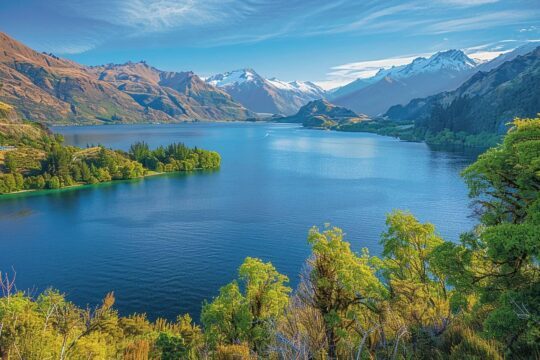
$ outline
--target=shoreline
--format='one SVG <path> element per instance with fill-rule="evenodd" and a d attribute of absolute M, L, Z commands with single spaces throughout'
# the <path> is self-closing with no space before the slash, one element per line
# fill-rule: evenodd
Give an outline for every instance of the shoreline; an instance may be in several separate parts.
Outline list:
<path fill-rule="evenodd" d="M 181 171 L 163 172 L 159 172 L 148 170 L 148 173 L 140 177 L 129 179 L 122 179 L 100 182 L 93 184 L 86 184 L 80 183 L 56 189 L 28 189 L 4 194 L 0 194 L 0 202 L 4 199 L 28 196 L 32 196 L 45 195 L 55 193 L 78 190 L 88 187 L 93 187 L 103 185 L 112 185 L 121 182 L 127 182 L 141 180 L 148 178 L 172 174 L 190 174 L 203 171 L 214 171 L 220 168 L 214 169 L 195 169 L 191 171 Z"/>

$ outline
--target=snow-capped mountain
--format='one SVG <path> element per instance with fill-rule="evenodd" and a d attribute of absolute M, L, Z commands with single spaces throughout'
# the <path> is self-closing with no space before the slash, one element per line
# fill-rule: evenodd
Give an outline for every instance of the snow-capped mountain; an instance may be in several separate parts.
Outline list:
<path fill-rule="evenodd" d="M 374 77 L 374 80 L 379 80 L 385 77 L 389 76 L 395 79 L 402 79 L 407 78 L 421 74 L 432 73 L 436 73 L 441 71 L 454 72 L 468 71 L 476 67 L 477 63 L 466 55 L 460 50 L 447 50 L 449 51 L 439 52 L 428 58 L 418 57 L 408 64 L 400 66 L 395 66 L 388 69 L 380 69 Z"/>
<path fill-rule="evenodd" d="M 360 79 L 333 91 L 331 97 L 335 104 L 348 107 L 355 111 L 374 116 L 384 113 L 390 106 L 398 104 L 405 104 L 414 98 L 429 96 L 441 92 L 455 89 L 476 72 L 477 63 L 460 50 L 449 50 L 443 52 L 439 52 L 428 58 L 420 57 L 415 59 L 409 64 L 379 70 L 377 74 L 367 79 Z"/>
<path fill-rule="evenodd" d="M 296 113 L 298 109 L 310 101 L 323 98 L 325 94 L 323 89 L 311 82 L 296 81 L 290 82 L 281 81 L 275 78 L 270 79 L 266 79 L 259 75 L 252 69 L 241 69 L 233 71 L 215 75 L 205 79 L 210 84 L 216 86 L 227 92 L 232 98 L 240 103 L 250 110 L 261 113 L 277 113 L 287 115 Z"/>

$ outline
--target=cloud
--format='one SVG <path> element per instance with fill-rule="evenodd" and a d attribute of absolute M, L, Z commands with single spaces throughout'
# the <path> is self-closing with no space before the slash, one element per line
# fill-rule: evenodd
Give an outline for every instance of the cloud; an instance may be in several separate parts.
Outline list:
<path fill-rule="evenodd" d="M 434 53 L 419 53 L 419 54 L 362 61 L 349 63 L 331 67 L 324 80 L 316 81 L 317 84 L 325 89 L 330 89 L 345 85 L 357 79 L 365 79 L 373 76 L 381 69 L 387 69 L 393 66 L 399 66 L 408 64 L 418 57 L 429 57 Z M 540 40 L 526 40 L 504 39 L 494 42 L 486 43 L 472 46 L 462 49 L 469 57 L 478 62 L 485 62 L 493 59 L 500 55 L 511 51 L 527 43 L 534 42 L 540 42 Z"/>
<path fill-rule="evenodd" d="M 530 27 L 522 28 L 518 31 L 521 33 L 531 32 L 534 32 L 538 30 L 538 27 L 534 26 L 528 26 Z"/>
<path fill-rule="evenodd" d="M 500 0 L 439 0 L 440 3 L 452 5 L 464 7 L 469 7 L 482 5 L 495 3 L 499 1 Z"/>
<path fill-rule="evenodd" d="M 74 0 L 69 5 L 71 9 L 82 16 L 86 16 L 115 25 L 127 27 L 146 33 L 168 31 L 168 30 L 185 28 L 191 26 L 206 26 L 234 22 L 253 13 L 263 1 L 254 0 L 250 1 L 230 0 L 94 0 L 90 7 L 86 1 Z"/>
<path fill-rule="evenodd" d="M 538 11 L 529 11 L 515 10 L 513 11 L 501 11 L 491 12 L 479 15 L 464 17 L 456 19 L 441 21 L 424 28 L 422 32 L 436 34 L 442 34 L 446 33 L 466 31 L 483 29 L 498 26 L 520 23 L 526 20 L 535 19 L 538 15 Z"/>
<path fill-rule="evenodd" d="M 421 54 L 411 55 L 400 57 L 394 57 L 381 59 L 361 61 L 335 66 L 330 69 L 331 71 L 327 73 L 327 79 L 316 82 L 318 85 L 326 89 L 333 88 L 344 85 L 358 79 L 365 79 L 373 76 L 381 69 L 387 69 L 393 66 L 399 66 L 407 64 L 411 62 L 418 57 L 424 57 L 432 55 L 431 53 L 423 53 Z"/>

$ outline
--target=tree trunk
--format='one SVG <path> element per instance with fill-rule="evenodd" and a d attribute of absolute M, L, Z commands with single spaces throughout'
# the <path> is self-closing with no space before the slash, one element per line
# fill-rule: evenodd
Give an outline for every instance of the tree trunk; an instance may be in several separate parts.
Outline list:
<path fill-rule="evenodd" d="M 337 341 L 335 332 L 333 328 L 329 328 L 327 332 L 328 348 L 328 358 L 329 360 L 333 360 L 337 359 L 337 355 L 336 342 Z"/>

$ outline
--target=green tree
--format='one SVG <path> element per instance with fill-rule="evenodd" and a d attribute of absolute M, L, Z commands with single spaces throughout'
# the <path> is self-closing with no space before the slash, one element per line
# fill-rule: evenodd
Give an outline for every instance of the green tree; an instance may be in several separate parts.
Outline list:
<path fill-rule="evenodd" d="M 289 300 L 288 294 L 290 293 L 291 289 L 285 285 L 288 283 L 288 278 L 278 272 L 270 262 L 265 263 L 259 259 L 247 257 L 239 269 L 239 277 L 245 290 L 245 298 L 248 305 L 252 319 L 250 331 L 250 340 L 256 350 L 261 350 L 267 345 L 271 336 L 271 329 L 273 322 L 279 318 L 284 312 Z"/>
<path fill-rule="evenodd" d="M 312 248 L 312 255 L 308 261 L 309 271 L 306 277 L 304 277 L 300 296 L 303 302 L 319 311 L 324 319 L 326 339 L 328 345 L 327 352 L 329 359 L 336 359 L 338 355 L 338 346 L 341 339 L 347 336 L 347 329 L 354 325 L 356 320 L 356 314 L 360 308 L 370 311 L 376 311 L 376 301 L 386 297 L 386 290 L 376 274 L 376 268 L 371 265 L 369 256 L 366 249 L 360 257 L 350 249 L 350 243 L 343 241 L 343 231 L 338 228 L 330 228 L 322 232 L 313 227 L 309 232 L 308 241 Z"/>
<path fill-rule="evenodd" d="M 448 275 L 448 282 L 455 287 L 453 302 L 461 309 L 467 308 L 471 300 L 475 300 L 473 316 L 481 323 L 488 337 L 501 341 L 505 346 L 510 357 L 526 357 L 540 353 L 540 346 L 537 340 L 540 335 L 540 267 L 540 119 L 517 119 L 502 144 L 481 155 L 477 161 L 465 170 L 463 174 L 471 190 L 471 195 L 477 202 L 481 223 L 474 231 L 463 235 L 460 244 L 446 243 L 437 249 L 434 261 L 437 267 Z"/>
<path fill-rule="evenodd" d="M 202 309 L 201 320 L 204 325 L 206 340 L 213 346 L 220 344 L 234 344 L 247 340 L 252 321 L 252 316 L 249 310 L 249 305 L 245 298 L 241 293 L 237 282 L 233 282 L 220 289 L 219 294 L 211 303 L 204 303 Z"/>
<path fill-rule="evenodd" d="M 18 169 L 18 163 L 15 155 L 14 152 L 8 152 L 5 156 L 4 160 L 4 164 L 10 173 L 16 173 Z"/>
<path fill-rule="evenodd" d="M 432 268 L 431 263 L 432 254 L 437 247 L 443 243 L 443 239 L 436 234 L 434 225 L 427 223 L 422 225 L 412 214 L 402 211 L 396 211 L 387 216 L 387 230 L 382 234 L 381 242 L 383 249 L 382 272 L 390 293 L 390 301 L 395 310 L 399 309 L 400 314 L 405 317 L 406 322 L 419 328 L 435 324 L 448 320 L 449 311 L 445 278 Z"/>

